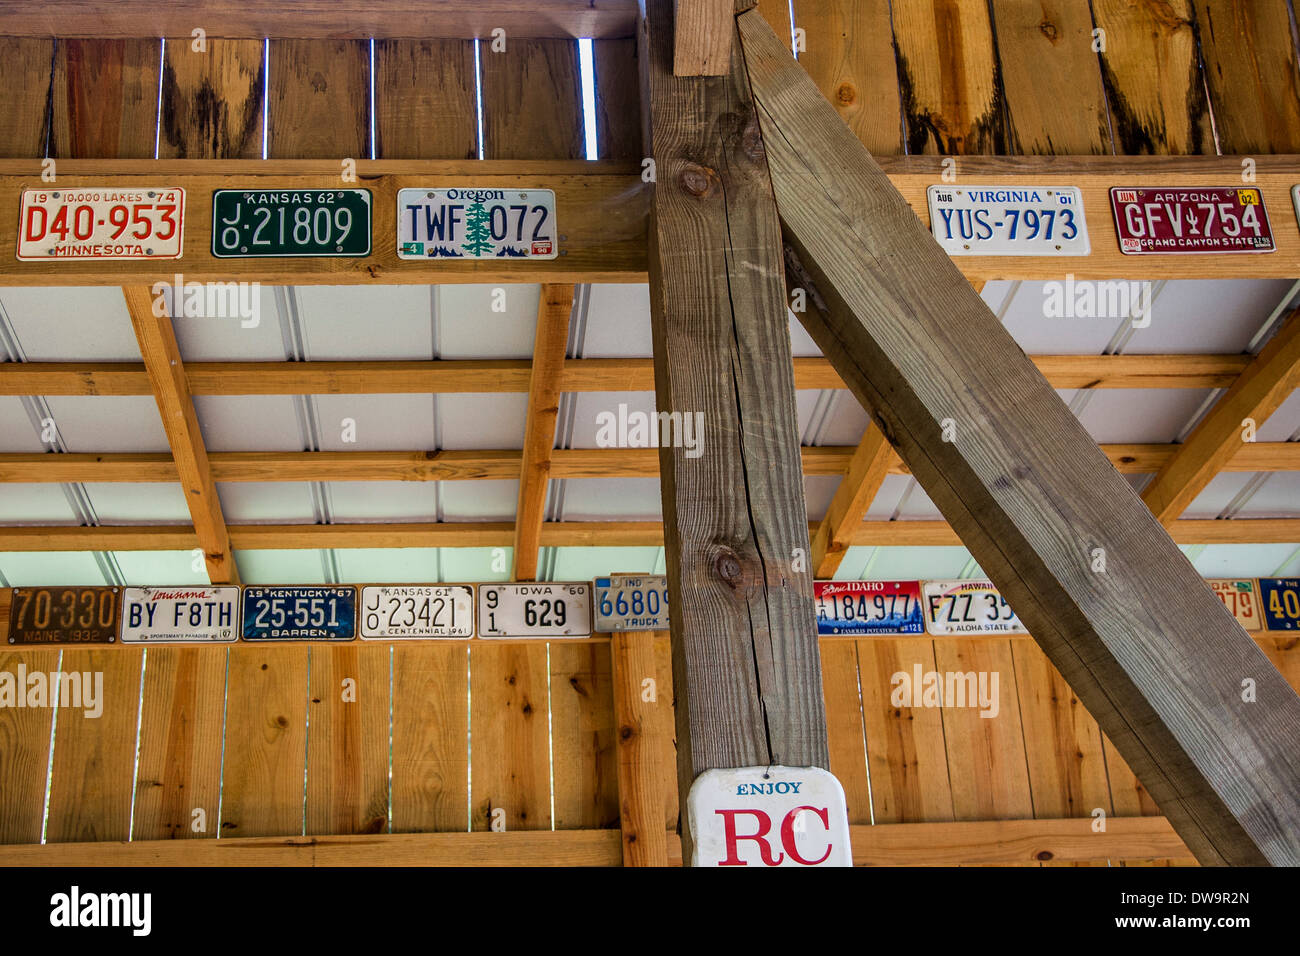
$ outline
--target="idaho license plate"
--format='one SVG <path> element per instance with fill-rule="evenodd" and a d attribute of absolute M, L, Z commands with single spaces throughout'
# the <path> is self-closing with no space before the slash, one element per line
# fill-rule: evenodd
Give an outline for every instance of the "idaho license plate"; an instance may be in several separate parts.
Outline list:
<path fill-rule="evenodd" d="M 293 587 L 245 587 L 243 597 L 242 636 L 245 641 L 350 640 L 355 636 L 355 591 L 354 587 L 316 586 L 297 586 Z"/>
<path fill-rule="evenodd" d="M 473 587 L 468 585 L 449 586 L 371 586 L 362 588 L 361 639 L 366 640 L 441 638 L 469 638 L 473 636 L 474 624 Z"/>
<path fill-rule="evenodd" d="M 1234 615 L 1243 628 L 1249 631 L 1261 630 L 1263 626 L 1253 580 L 1207 579 L 1206 582 L 1225 605 Z"/>
<path fill-rule="evenodd" d="M 188 642 L 235 642 L 238 633 L 240 588 L 236 586 L 221 587 L 180 587 L 176 588 L 142 587 L 126 588 L 123 601 L 121 639 L 123 643 Z"/>
<path fill-rule="evenodd" d="M 1211 253 L 1264 253 L 1274 251 L 1275 246 L 1261 191 L 1254 187 L 1186 187 L 1130 188 L 1115 187 L 1109 191 L 1121 252 L 1129 255 Z"/>
<path fill-rule="evenodd" d="M 814 590 L 819 635 L 868 634 L 924 634 L 924 620 L 921 606 L 920 583 L 915 581 L 815 581 Z"/>
<path fill-rule="evenodd" d="M 119 589 L 107 587 L 42 587 L 38 588 L 15 588 L 12 593 L 8 638 L 8 643 L 23 645 L 89 643 L 112 643 L 116 641 L 119 622 Z"/>
<path fill-rule="evenodd" d="M 539 638 L 563 638 L 586 637 L 591 634 L 591 591 L 588 583 L 572 583 L 558 584 L 527 584 L 479 585 L 478 614 L 478 635 L 482 638 L 534 637 Z"/>
<path fill-rule="evenodd" d="M 1083 256 L 1091 253 L 1080 189 L 1068 186 L 965 186 L 961 187 L 934 185 L 927 190 L 932 235 L 950 256 Z"/>
<path fill-rule="evenodd" d="M 1268 630 L 1296 631 L 1300 629 L 1300 579 L 1275 579 L 1259 579 L 1261 601 L 1263 606 L 1263 616 Z"/>
<path fill-rule="evenodd" d="M 461 187 L 445 189 L 401 189 L 398 194 L 398 227 L 397 245 L 399 258 L 421 260 L 444 258 L 479 259 L 523 258 L 552 259 L 558 255 L 554 191 L 545 189 L 513 190 Z"/>
<path fill-rule="evenodd" d="M 24 190 L 21 195 L 17 253 L 18 260 L 81 259 L 109 260 L 132 259 L 177 259 L 182 257 L 185 191 L 177 187 L 126 187 L 100 186 Z"/>
<path fill-rule="evenodd" d="M 923 581 L 923 593 L 929 633 L 939 635 L 1027 633 L 1026 629 L 1004 599 L 989 581 L 971 580 Z"/>
<path fill-rule="evenodd" d="M 634 575 L 612 575 L 594 582 L 594 598 L 596 617 L 595 631 L 602 633 L 628 631 L 665 630 L 669 629 L 667 581 L 666 576 Z"/>
<path fill-rule="evenodd" d="M 365 257 L 371 252 L 371 193 L 365 189 L 316 190 L 309 189 L 222 189 L 213 192 L 212 256 L 220 258 L 286 257 Z"/>

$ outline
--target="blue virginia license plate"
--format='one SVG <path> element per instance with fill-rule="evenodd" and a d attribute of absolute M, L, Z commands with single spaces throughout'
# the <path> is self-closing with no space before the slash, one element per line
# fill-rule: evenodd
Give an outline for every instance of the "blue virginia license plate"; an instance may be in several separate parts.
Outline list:
<path fill-rule="evenodd" d="M 352 640 L 356 632 L 356 612 L 355 591 L 354 587 L 313 586 L 288 587 L 245 587 L 244 592 L 242 626 L 243 639 L 248 641 Z"/>
<path fill-rule="evenodd" d="M 1081 193 L 1077 187 L 1061 186 L 930 186 L 927 193 L 932 234 L 949 256 L 987 255 L 998 256 L 1082 256 L 1091 253 Z"/>

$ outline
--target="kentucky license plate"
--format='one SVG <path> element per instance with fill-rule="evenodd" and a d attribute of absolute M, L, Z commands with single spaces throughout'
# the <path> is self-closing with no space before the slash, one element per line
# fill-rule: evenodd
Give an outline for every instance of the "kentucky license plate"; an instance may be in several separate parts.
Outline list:
<path fill-rule="evenodd" d="M 1005 600 L 989 581 L 969 580 L 952 580 L 948 581 L 927 581 L 922 584 L 929 633 L 936 635 L 1027 633 L 1026 629 Z"/>
<path fill-rule="evenodd" d="M 1207 579 L 1206 582 L 1225 605 L 1234 615 L 1243 628 L 1249 631 L 1261 630 L 1263 626 L 1253 580 Z"/>
<path fill-rule="evenodd" d="M 124 188 L 103 186 L 45 190 L 25 189 L 21 195 L 17 259 L 25 261 L 56 259 L 176 259 L 182 256 L 185 190 L 175 187 Z"/>
<path fill-rule="evenodd" d="M 1082 256 L 1091 253 L 1080 189 L 1067 186 L 1039 187 L 956 187 L 939 185 L 929 187 L 927 192 L 932 234 L 950 256 L 981 255 L 990 256 Z"/>
<path fill-rule="evenodd" d="M 1124 188 L 1116 187 L 1109 191 L 1121 252 L 1128 255 L 1208 253 L 1271 253 L 1275 246 L 1261 191 L 1254 187 L 1192 187 Z"/>
<path fill-rule="evenodd" d="M 112 643 L 116 641 L 119 619 L 119 589 L 106 587 L 43 587 L 39 588 L 15 588 L 12 593 L 8 639 L 8 643 L 23 645 L 88 643 Z"/>
<path fill-rule="evenodd" d="M 245 587 L 243 598 L 242 636 L 245 641 L 277 640 L 351 640 L 355 635 L 355 589 L 351 587 L 331 587 L 296 586 L 292 587 Z"/>
<path fill-rule="evenodd" d="M 479 585 L 478 634 L 480 638 L 565 638 L 586 637 L 591 634 L 591 586 L 585 583 L 563 584 L 533 584 Z"/>
<path fill-rule="evenodd" d="M 445 189 L 401 189 L 398 194 L 398 256 L 402 259 L 424 259 L 447 258 L 480 259 L 517 258 L 552 259 L 558 256 L 554 191 L 541 189 L 523 190 L 484 189 L 465 187 Z"/>
<path fill-rule="evenodd" d="M 237 638 L 240 590 L 238 586 L 177 588 L 137 587 L 124 589 L 121 639 L 123 643 L 170 642 L 234 642 Z"/>
<path fill-rule="evenodd" d="M 667 582 L 666 576 L 632 575 L 624 574 L 594 580 L 594 598 L 596 618 L 595 630 L 601 634 L 626 631 L 667 630 L 669 626 Z"/>
<path fill-rule="evenodd" d="M 365 189 L 316 190 L 307 189 L 224 189 L 213 192 L 212 256 L 220 258 L 286 257 L 365 257 L 371 252 L 371 193 Z"/>
<path fill-rule="evenodd" d="M 1300 630 L 1300 579 L 1259 579 L 1260 595 L 1263 608 L 1263 614 L 1268 630 L 1291 631 Z"/>
<path fill-rule="evenodd" d="M 819 635 L 868 634 L 924 634 L 924 621 L 921 606 L 920 583 L 915 581 L 817 581 L 813 583 Z"/>
<path fill-rule="evenodd" d="M 440 638 L 470 638 L 473 634 L 473 587 L 468 585 L 450 586 L 365 586 L 362 591 L 361 638 L 365 640 Z"/>

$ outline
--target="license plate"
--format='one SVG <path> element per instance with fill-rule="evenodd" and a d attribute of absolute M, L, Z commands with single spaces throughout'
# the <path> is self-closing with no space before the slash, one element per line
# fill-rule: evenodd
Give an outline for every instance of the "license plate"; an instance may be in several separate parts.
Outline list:
<path fill-rule="evenodd" d="M 473 634 L 473 587 L 468 585 L 450 586 L 370 586 L 362 589 L 361 636 L 362 640 L 438 638 L 470 638 Z"/>
<path fill-rule="evenodd" d="M 118 635 L 120 593 L 118 588 L 98 587 L 44 587 L 40 588 L 17 588 L 13 590 L 7 643 L 25 645 L 97 643 L 114 643 Z"/>
<path fill-rule="evenodd" d="M 923 581 L 923 592 L 929 633 L 936 635 L 1027 633 L 1026 629 L 1004 599 L 989 581 L 971 580 Z"/>
<path fill-rule="evenodd" d="M 1225 605 L 1234 615 L 1243 628 L 1249 631 L 1261 630 L 1263 626 L 1253 580 L 1207 579 L 1206 582 Z"/>
<path fill-rule="evenodd" d="M 1080 189 L 1067 186 L 972 186 L 956 187 L 937 185 L 927 189 L 932 234 L 950 256 L 1085 256 L 1091 251 Z"/>
<path fill-rule="evenodd" d="M 596 617 L 595 630 L 601 633 L 665 630 L 669 629 L 667 580 L 665 576 L 631 575 L 613 575 L 594 581 L 594 597 Z"/>
<path fill-rule="evenodd" d="M 243 599 L 242 636 L 245 641 L 278 640 L 351 640 L 355 635 L 355 589 L 351 587 L 328 587 L 298 586 L 294 587 L 245 587 Z"/>
<path fill-rule="evenodd" d="M 1268 630 L 1278 630 L 1291 631 L 1300 630 L 1300 579 L 1259 579 L 1260 595 L 1263 608 L 1263 616 Z"/>
<path fill-rule="evenodd" d="M 588 637 L 591 632 L 591 591 L 588 583 L 540 584 L 479 585 L 478 635 L 483 638 L 533 637 L 543 638 Z"/>
<path fill-rule="evenodd" d="M 401 189 L 398 194 L 398 228 L 397 245 L 399 258 L 419 260 L 441 258 L 483 259 L 512 258 L 552 259 L 558 256 L 554 191 L 541 189 L 519 190 L 483 189 L 467 187 L 444 189 Z"/>
<path fill-rule="evenodd" d="M 371 193 L 365 189 L 316 190 L 309 189 L 222 189 L 213 192 L 212 256 L 220 258 L 292 257 L 365 257 L 371 252 Z"/>
<path fill-rule="evenodd" d="M 1109 191 L 1121 252 L 1130 255 L 1206 253 L 1262 253 L 1274 251 L 1275 246 L 1261 191 L 1254 187 L 1187 187 L 1131 188 L 1114 187 Z"/>
<path fill-rule="evenodd" d="M 924 628 L 919 581 L 815 581 L 814 590 L 819 635 L 872 634 L 923 634 Z"/>
<path fill-rule="evenodd" d="M 140 259 L 179 259 L 182 255 L 185 191 L 176 187 L 124 187 L 98 186 L 48 190 L 26 189 L 21 195 L 17 258 L 23 261 L 58 259 L 101 260 Z"/>
<path fill-rule="evenodd" d="M 169 642 L 234 642 L 237 638 L 240 589 L 234 586 L 178 588 L 139 587 L 124 589 L 121 639 L 123 643 Z"/>

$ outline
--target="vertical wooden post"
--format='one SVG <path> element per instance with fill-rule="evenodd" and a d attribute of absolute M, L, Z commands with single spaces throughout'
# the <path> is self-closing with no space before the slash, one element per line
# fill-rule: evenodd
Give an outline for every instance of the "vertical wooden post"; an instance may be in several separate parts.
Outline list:
<path fill-rule="evenodd" d="M 661 765 L 651 733 L 653 727 L 652 708 L 671 705 L 670 701 L 645 701 L 643 681 L 655 674 L 654 631 L 614 633 L 611 638 L 617 749 L 617 769 L 624 866 L 668 866 L 666 835 L 659 777 L 672 769 Z"/>

